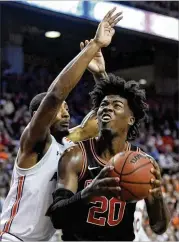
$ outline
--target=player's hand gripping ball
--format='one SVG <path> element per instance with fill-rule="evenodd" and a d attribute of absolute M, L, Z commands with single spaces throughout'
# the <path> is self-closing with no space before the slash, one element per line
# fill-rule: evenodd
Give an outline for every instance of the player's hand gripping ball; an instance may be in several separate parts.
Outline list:
<path fill-rule="evenodd" d="M 150 194 L 154 199 L 158 199 L 161 198 L 162 194 L 161 183 L 161 176 L 160 169 L 157 163 L 154 159 L 151 158 L 151 163 L 152 163 L 154 167 L 152 169 L 151 167 L 151 172 L 154 176 L 155 177 L 151 179 L 151 184 L 152 188 L 149 190 Z"/>

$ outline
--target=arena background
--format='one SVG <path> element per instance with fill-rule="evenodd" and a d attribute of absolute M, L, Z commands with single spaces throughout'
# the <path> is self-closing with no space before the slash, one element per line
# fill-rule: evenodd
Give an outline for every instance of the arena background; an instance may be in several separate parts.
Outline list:
<path fill-rule="evenodd" d="M 141 126 L 140 135 L 135 142 L 156 159 L 160 166 L 163 177 L 163 192 L 172 215 L 172 220 L 167 232 L 159 236 L 153 234 L 149 226 L 145 210 L 143 214 L 143 229 L 148 241 L 179 241 L 179 138 L 178 99 L 178 43 L 179 39 L 178 26 L 179 9 L 178 2 L 141 2 L 131 2 L 127 1 L 123 2 L 75 1 L 19 1 L 10 2 L 0 1 L 1 29 L 1 75 L 0 122 L 0 213 L 2 208 L 3 201 L 8 192 L 12 170 L 19 144 L 19 137 L 30 118 L 28 107 L 29 102 L 33 96 L 40 92 L 45 91 L 58 73 L 79 51 L 79 42 L 93 37 L 98 23 L 111 6 L 116 5 L 124 11 L 124 18 L 116 28 L 116 33 L 110 46 L 103 51 L 106 62 L 106 70 L 117 74 L 128 80 L 132 79 L 140 82 L 147 91 L 147 96 L 150 107 L 150 123 Z M 86 72 L 78 86 L 73 90 L 68 99 L 71 116 L 71 126 L 78 125 L 90 108 L 89 92 L 93 87 L 94 83 L 91 73 Z M 62 35 L 57 38 L 45 38 L 45 31 L 59 31 Z M 53 240 L 59 240 L 59 233 L 57 233 Z"/>

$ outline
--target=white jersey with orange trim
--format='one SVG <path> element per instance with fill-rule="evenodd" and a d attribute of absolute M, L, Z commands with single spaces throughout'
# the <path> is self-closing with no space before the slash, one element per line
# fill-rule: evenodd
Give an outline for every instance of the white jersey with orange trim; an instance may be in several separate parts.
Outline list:
<path fill-rule="evenodd" d="M 74 145 L 74 143 L 66 138 L 63 138 L 62 145 L 58 143 L 52 135 L 52 142 L 47 152 L 42 158 L 36 165 L 29 169 L 23 169 L 18 167 L 16 158 L 13 172 L 11 185 L 10 190 L 4 202 L 3 208 L 1 216 L 0 235 L 2 236 L 2 240 L 7 241 L 12 241 L 13 235 L 15 239 L 33 241 L 49 240 L 53 235 L 55 231 L 52 225 L 50 218 L 44 215 L 53 200 L 52 195 L 56 187 L 57 179 L 57 172 L 58 164 L 60 157 L 65 150 Z"/>
<path fill-rule="evenodd" d="M 136 202 L 136 209 L 134 215 L 134 229 L 135 237 L 134 241 L 150 241 L 150 240 L 146 234 L 143 228 L 142 224 L 143 214 L 145 206 L 145 201 L 143 200 Z"/>

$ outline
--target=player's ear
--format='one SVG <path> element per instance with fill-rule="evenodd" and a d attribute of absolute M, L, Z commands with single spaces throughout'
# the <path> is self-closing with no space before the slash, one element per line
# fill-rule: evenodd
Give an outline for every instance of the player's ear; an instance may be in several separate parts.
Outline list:
<path fill-rule="evenodd" d="M 133 125 L 135 121 L 135 117 L 134 116 L 130 116 L 129 119 L 128 123 L 131 127 Z"/>

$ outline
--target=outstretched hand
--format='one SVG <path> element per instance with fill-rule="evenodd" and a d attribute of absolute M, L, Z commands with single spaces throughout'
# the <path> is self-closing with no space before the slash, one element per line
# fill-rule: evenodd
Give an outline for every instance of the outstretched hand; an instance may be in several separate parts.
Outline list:
<path fill-rule="evenodd" d="M 98 28 L 95 35 L 94 40 L 98 43 L 101 48 L 103 47 L 107 47 L 111 42 L 113 36 L 115 32 L 114 27 L 122 18 L 122 12 L 119 12 L 115 14 L 114 13 L 116 9 L 116 7 L 114 8 L 108 12 L 98 26 Z"/>
<path fill-rule="evenodd" d="M 88 70 L 93 74 L 97 74 L 104 73 L 105 71 L 105 63 L 103 55 L 101 51 L 101 49 L 99 49 L 99 50 L 91 61 L 88 66 Z M 81 42 L 80 45 L 80 49 L 82 50 L 88 45 L 89 41 L 87 40 L 84 41 L 86 42 Z"/>

